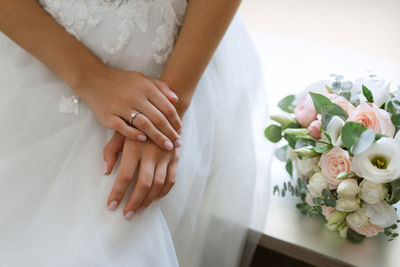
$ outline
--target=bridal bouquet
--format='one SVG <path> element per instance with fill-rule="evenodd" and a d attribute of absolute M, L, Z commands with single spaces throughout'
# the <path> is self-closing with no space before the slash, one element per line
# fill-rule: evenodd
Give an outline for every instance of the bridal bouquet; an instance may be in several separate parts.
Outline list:
<path fill-rule="evenodd" d="M 395 230 L 399 221 L 394 204 L 400 200 L 400 89 L 390 92 L 390 83 L 373 75 L 353 81 L 346 81 L 342 75 L 333 75 L 331 80 L 316 82 L 297 95 L 290 95 L 281 100 L 278 105 L 287 114 L 270 117 L 275 123 L 268 126 L 265 131 L 265 136 L 274 143 L 285 140 L 285 145 L 277 150 L 275 154 L 281 160 L 286 162 L 286 169 L 293 181 L 283 183 L 283 187 L 275 186 L 273 191 L 284 197 L 288 193 L 301 197 L 297 207 L 302 213 L 307 215 L 322 214 L 326 219 L 328 229 L 339 233 L 341 237 L 356 241 L 360 241 L 367 237 L 375 236 L 382 232 L 391 240 L 398 236 Z"/>

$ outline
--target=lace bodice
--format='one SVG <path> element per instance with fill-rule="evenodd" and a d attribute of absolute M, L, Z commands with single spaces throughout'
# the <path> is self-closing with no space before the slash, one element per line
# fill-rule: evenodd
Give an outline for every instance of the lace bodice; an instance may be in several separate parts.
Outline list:
<path fill-rule="evenodd" d="M 107 14 L 111 12 L 116 12 L 120 20 L 113 25 L 118 33 L 117 38 L 112 41 L 102 40 L 102 47 L 107 54 L 114 55 L 121 51 L 132 41 L 136 31 L 146 32 L 148 28 L 149 11 L 156 4 L 162 13 L 160 18 L 162 22 L 157 28 L 157 33 L 151 45 L 154 51 L 153 59 L 159 64 L 164 64 L 172 50 L 177 33 L 182 21 L 185 5 L 180 5 L 179 12 L 173 6 L 173 0 L 39 0 L 46 11 L 50 13 L 69 33 L 73 35 L 79 40 L 88 28 L 96 27 Z"/>
<path fill-rule="evenodd" d="M 186 0 L 38 0 L 44 9 L 56 19 L 66 30 L 84 44 L 106 63 L 119 67 L 117 63 L 127 60 L 131 60 L 133 65 L 132 69 L 144 71 L 151 69 L 153 73 L 145 73 L 154 76 L 161 74 L 156 72 L 157 66 L 148 66 L 154 64 L 162 66 L 167 60 L 173 49 L 179 28 L 182 23 L 186 7 Z M 60 111 L 64 113 L 78 113 L 78 102 L 75 96 L 68 97 L 62 96 L 60 103 Z"/>

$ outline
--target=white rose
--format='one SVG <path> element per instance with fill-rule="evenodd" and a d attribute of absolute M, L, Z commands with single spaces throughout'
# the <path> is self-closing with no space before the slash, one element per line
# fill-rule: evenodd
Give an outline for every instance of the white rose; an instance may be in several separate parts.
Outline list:
<path fill-rule="evenodd" d="M 337 194 L 338 192 L 339 197 L 354 198 L 360 191 L 360 189 L 358 185 L 357 180 L 353 179 L 344 179 L 339 185 L 337 189 Z"/>
<path fill-rule="evenodd" d="M 358 210 L 356 211 L 351 213 L 347 215 L 346 220 L 350 225 L 358 227 L 361 227 L 366 225 L 369 224 L 369 219 L 365 214 L 363 210 Z"/>
<path fill-rule="evenodd" d="M 296 155 L 296 159 L 295 164 L 297 172 L 301 177 L 310 176 L 317 170 L 318 163 L 320 158 L 318 157 L 311 158 L 307 158 L 299 159 Z"/>
<path fill-rule="evenodd" d="M 360 190 L 361 188 L 360 195 L 361 199 L 365 202 L 369 204 L 374 204 L 384 200 L 388 193 L 388 189 L 386 184 L 380 184 L 369 181 L 365 179 L 360 183 Z"/>
<path fill-rule="evenodd" d="M 381 202 L 374 204 L 366 204 L 363 208 L 364 211 L 366 216 L 370 218 L 370 222 L 383 228 L 388 227 L 396 223 L 398 219 L 398 216 L 394 207 L 390 205 L 385 201 L 381 201 Z"/>
<path fill-rule="evenodd" d="M 400 177 L 400 132 L 396 134 L 395 139 L 383 137 L 371 145 L 367 150 L 360 154 L 354 156 L 351 163 L 351 169 L 360 177 L 376 183 L 388 183 Z"/>
<path fill-rule="evenodd" d="M 311 177 L 307 186 L 308 189 L 311 195 L 312 195 L 315 197 L 322 196 L 322 190 L 327 188 L 328 186 L 324 176 L 323 176 L 322 172 L 317 172 Z"/>
<path fill-rule="evenodd" d="M 389 93 L 390 89 L 390 85 L 391 83 L 379 78 L 367 76 L 368 77 L 365 77 L 359 78 L 355 81 L 354 86 L 360 92 L 359 96 L 360 100 L 366 102 L 366 99 L 362 92 L 362 87 L 363 85 L 368 88 L 371 92 L 373 97 L 374 103 L 379 107 L 390 99 L 390 95 Z"/>
<path fill-rule="evenodd" d="M 360 203 L 360 199 L 356 198 L 338 198 L 340 199 L 336 200 L 336 210 L 344 212 L 349 212 L 356 211 L 358 208 L 359 210 Z"/>
<path fill-rule="evenodd" d="M 327 126 L 326 132 L 328 133 L 332 140 L 332 144 L 335 146 L 342 146 L 341 136 L 343 125 L 344 127 L 345 123 L 340 117 L 336 116 L 334 116 L 330 121 Z"/>

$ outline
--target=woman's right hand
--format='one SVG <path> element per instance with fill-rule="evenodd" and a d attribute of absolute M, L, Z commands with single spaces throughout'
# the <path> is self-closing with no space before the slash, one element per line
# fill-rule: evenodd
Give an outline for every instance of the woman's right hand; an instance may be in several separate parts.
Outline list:
<path fill-rule="evenodd" d="M 92 75 L 79 84 L 75 90 L 79 95 L 89 106 L 100 122 L 108 128 L 116 130 L 129 139 L 135 141 L 145 141 L 147 136 L 162 149 L 170 151 L 175 147 L 180 147 L 181 143 L 179 134 L 182 128 L 182 122 L 173 104 L 178 101 L 178 97 L 169 89 L 168 85 L 161 81 L 150 78 L 141 73 L 133 71 L 125 71 L 107 67 L 102 73 L 98 74 Z M 129 125 L 131 118 L 131 114 L 135 112 L 141 112 L 132 121 L 133 127 Z"/>

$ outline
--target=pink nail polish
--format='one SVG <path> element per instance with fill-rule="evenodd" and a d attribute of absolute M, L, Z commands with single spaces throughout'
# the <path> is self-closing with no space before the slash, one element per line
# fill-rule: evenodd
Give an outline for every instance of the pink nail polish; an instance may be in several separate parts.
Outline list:
<path fill-rule="evenodd" d="M 174 146 L 177 148 L 181 147 L 182 144 L 180 140 L 176 140 L 174 143 Z"/>
<path fill-rule="evenodd" d="M 139 214 L 144 211 L 145 207 L 141 206 L 143 207 L 140 207 L 137 211 L 138 215 Z"/>
<path fill-rule="evenodd" d="M 133 211 L 130 211 L 126 213 L 125 216 L 126 219 L 129 220 L 133 217 L 134 213 Z"/>
<path fill-rule="evenodd" d="M 178 97 L 175 93 L 170 91 L 171 92 L 169 92 L 171 97 L 175 99 L 178 99 Z"/>
<path fill-rule="evenodd" d="M 178 129 L 177 132 L 180 136 L 182 133 L 182 129 Z"/>
<path fill-rule="evenodd" d="M 115 210 L 117 208 L 118 204 L 118 202 L 114 200 L 115 201 L 113 201 L 108 205 L 108 209 L 111 211 Z"/>
<path fill-rule="evenodd" d="M 139 134 L 137 137 L 138 140 L 141 141 L 146 141 L 147 139 L 148 138 L 144 135 Z"/>
<path fill-rule="evenodd" d="M 166 149 L 166 150 L 171 151 L 173 148 L 173 144 L 168 140 L 164 142 L 163 145 Z"/>
<path fill-rule="evenodd" d="M 104 174 L 106 174 L 108 170 L 107 166 L 107 162 L 105 160 L 103 164 L 104 170 Z"/>

